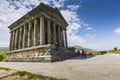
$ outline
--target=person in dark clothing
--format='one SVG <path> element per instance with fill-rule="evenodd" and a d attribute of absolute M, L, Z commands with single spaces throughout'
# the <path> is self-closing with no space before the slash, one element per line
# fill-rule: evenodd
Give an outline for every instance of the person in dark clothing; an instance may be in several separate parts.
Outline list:
<path fill-rule="evenodd" d="M 87 56 L 84 50 L 82 50 L 82 56 L 83 58 L 87 58 Z"/>

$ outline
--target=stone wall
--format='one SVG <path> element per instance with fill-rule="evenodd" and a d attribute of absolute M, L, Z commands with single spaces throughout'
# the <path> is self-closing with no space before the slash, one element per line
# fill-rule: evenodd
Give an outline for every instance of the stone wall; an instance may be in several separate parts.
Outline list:
<path fill-rule="evenodd" d="M 60 61 L 66 59 L 71 58 L 75 56 L 75 51 L 74 50 L 76 49 L 72 48 L 56 48 L 58 49 L 54 48 L 39 48 L 32 50 L 33 49 L 28 50 L 24 51 L 26 50 L 22 51 L 18 51 L 10 53 L 7 53 L 7 59 L 6 57 L 5 61 L 14 62 L 51 62 Z"/>
<path fill-rule="evenodd" d="M 53 63 L 55 61 L 60 61 L 65 59 L 69 59 L 70 58 L 75 57 L 75 49 L 73 48 L 57 48 L 59 49 L 54 49 L 51 51 L 52 59 Z"/>

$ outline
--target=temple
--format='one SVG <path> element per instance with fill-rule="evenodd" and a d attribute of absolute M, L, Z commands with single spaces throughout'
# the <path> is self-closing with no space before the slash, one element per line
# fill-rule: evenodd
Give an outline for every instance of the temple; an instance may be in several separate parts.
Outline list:
<path fill-rule="evenodd" d="M 10 30 L 10 40 L 9 51 L 7 54 L 7 56 L 6 61 L 21 62 L 52 62 L 62 60 L 69 58 L 74 57 L 74 49 L 72 48 L 68 48 L 67 40 L 67 36 L 66 29 L 68 25 L 67 23 L 57 8 L 53 8 L 46 5 L 42 3 L 40 3 L 37 7 L 22 17 L 8 27 Z"/>

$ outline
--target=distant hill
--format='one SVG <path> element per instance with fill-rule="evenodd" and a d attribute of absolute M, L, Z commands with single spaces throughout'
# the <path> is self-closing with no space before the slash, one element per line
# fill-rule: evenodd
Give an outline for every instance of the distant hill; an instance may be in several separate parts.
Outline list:
<path fill-rule="evenodd" d="M 93 51 L 97 51 L 92 49 L 91 49 L 80 46 L 70 46 L 80 50 L 81 49 L 82 49 L 87 52 L 90 51 L 88 52 Z"/>
<path fill-rule="evenodd" d="M 8 51 L 8 47 L 0 47 L 0 53 L 6 53 Z"/>

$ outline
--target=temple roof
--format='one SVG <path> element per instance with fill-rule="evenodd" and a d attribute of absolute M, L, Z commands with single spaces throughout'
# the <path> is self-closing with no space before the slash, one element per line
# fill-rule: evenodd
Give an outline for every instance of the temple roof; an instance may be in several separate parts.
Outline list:
<path fill-rule="evenodd" d="M 48 10 L 49 10 L 55 13 L 62 18 L 63 21 L 65 25 L 66 28 L 68 25 L 67 21 L 66 21 L 60 12 L 55 6 L 55 8 L 48 6 L 41 2 L 38 6 L 23 16 L 10 25 L 9 24 L 8 28 L 12 28 L 10 27 L 15 25 L 16 24 L 17 24 L 21 22 L 26 18 L 32 14 L 36 11 L 41 9 Z"/>

